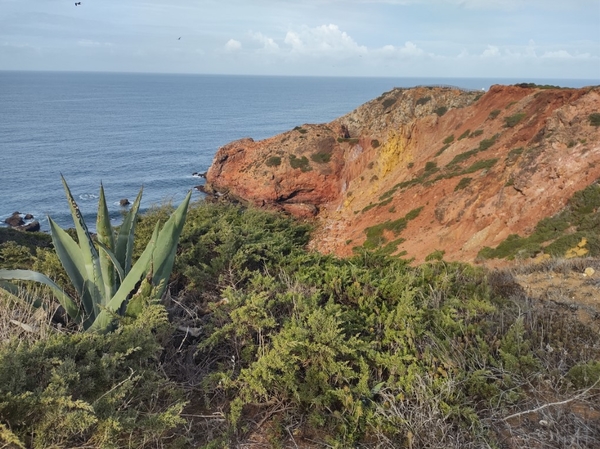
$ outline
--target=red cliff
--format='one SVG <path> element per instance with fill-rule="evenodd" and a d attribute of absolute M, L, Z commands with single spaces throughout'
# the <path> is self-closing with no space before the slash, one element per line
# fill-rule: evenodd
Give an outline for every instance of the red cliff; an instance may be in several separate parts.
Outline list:
<path fill-rule="evenodd" d="M 219 149 L 207 174 L 207 190 L 223 192 L 261 207 L 277 208 L 301 217 L 314 217 L 319 225 L 312 244 L 315 249 L 344 256 L 352 254 L 353 248 L 367 243 L 370 247 L 394 244 L 390 252 L 407 254 L 419 261 L 436 249 L 446 250 L 446 259 L 472 261 L 483 246 L 495 246 L 511 234 L 527 235 L 540 219 L 559 212 L 573 194 L 600 179 L 600 128 L 594 119 L 600 111 L 600 87 L 576 89 L 545 89 L 534 87 L 494 86 L 485 93 L 446 88 L 395 89 L 328 124 L 307 125 L 259 142 L 248 139 L 233 142 Z M 378 239 L 372 240 L 375 232 L 381 233 Z"/>

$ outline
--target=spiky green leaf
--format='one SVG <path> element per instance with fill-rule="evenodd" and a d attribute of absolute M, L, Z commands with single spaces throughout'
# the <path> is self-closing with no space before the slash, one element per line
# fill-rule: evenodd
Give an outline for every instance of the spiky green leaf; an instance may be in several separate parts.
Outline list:
<path fill-rule="evenodd" d="M 179 238 L 184 226 L 192 191 L 190 191 L 186 196 L 184 200 L 170 217 L 165 224 L 159 233 L 152 259 L 153 273 L 152 284 L 156 286 L 161 285 L 163 286 L 158 293 L 159 297 L 163 294 L 172 270 L 177 249 Z"/>
<path fill-rule="evenodd" d="M 82 256 L 86 269 L 86 285 L 91 296 L 95 311 L 94 315 L 97 315 L 100 305 L 105 304 L 108 300 L 105 296 L 104 281 L 103 283 L 98 253 L 94 245 L 91 237 L 80 210 L 72 195 L 64 177 L 61 176 L 62 181 L 76 229 Z"/>
<path fill-rule="evenodd" d="M 118 277 L 118 283 L 119 287 L 125 276 L 124 270 L 122 268 L 116 256 L 111 250 L 98 241 L 97 243 L 100 249 L 100 254 L 104 254 L 110 261 Z"/>
<path fill-rule="evenodd" d="M 113 317 L 125 303 L 134 290 L 137 284 L 140 280 L 147 272 L 151 262 L 157 239 L 159 232 L 159 223 L 157 222 L 150 240 L 144 251 L 140 257 L 132 267 L 123 280 L 118 290 L 108 304 L 101 311 L 88 330 L 92 332 L 104 332 L 109 329 L 113 320 Z"/>
<path fill-rule="evenodd" d="M 0 279 L 5 280 L 15 280 L 32 281 L 44 284 L 51 288 L 56 297 L 67 313 L 72 319 L 78 322 L 82 320 L 80 310 L 75 301 L 66 294 L 59 286 L 46 276 L 37 272 L 29 270 L 8 270 L 0 269 Z"/>
<path fill-rule="evenodd" d="M 140 206 L 143 191 L 142 187 L 133 204 L 124 219 L 119 231 L 114 252 L 119 262 L 125 273 L 128 273 L 131 268 L 131 264 L 133 251 L 133 244 L 138 211 Z"/>
<path fill-rule="evenodd" d="M 97 234 L 97 241 L 111 252 L 114 252 L 115 244 L 114 237 L 104 191 L 102 183 L 101 182 L 96 226 Z M 98 251 L 98 253 L 105 293 L 104 296 L 106 302 L 111 298 L 118 288 L 117 276 L 111 260 L 107 252 Z"/>
<path fill-rule="evenodd" d="M 85 311 L 87 315 L 95 316 L 94 300 L 87 277 L 87 271 L 80 246 L 76 243 L 70 235 L 61 228 L 48 216 L 53 244 L 58 257 L 69 277 L 73 286 L 82 302 Z"/>

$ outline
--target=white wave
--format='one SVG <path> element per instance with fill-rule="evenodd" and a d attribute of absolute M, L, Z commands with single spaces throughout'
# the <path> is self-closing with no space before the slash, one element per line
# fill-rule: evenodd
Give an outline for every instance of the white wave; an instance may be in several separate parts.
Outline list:
<path fill-rule="evenodd" d="M 95 194 L 83 193 L 85 194 L 80 194 L 78 198 L 81 200 L 85 201 L 94 200 L 99 198 L 99 195 Z"/>

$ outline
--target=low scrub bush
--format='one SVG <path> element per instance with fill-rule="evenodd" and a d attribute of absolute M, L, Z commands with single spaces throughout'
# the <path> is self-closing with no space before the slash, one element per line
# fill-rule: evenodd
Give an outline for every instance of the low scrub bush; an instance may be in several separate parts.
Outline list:
<path fill-rule="evenodd" d="M 597 127 L 600 126 L 600 113 L 593 113 L 589 115 L 589 121 L 590 125 Z"/>
<path fill-rule="evenodd" d="M 431 96 L 423 96 L 425 97 L 421 97 L 416 101 L 416 105 L 424 105 L 428 103 L 431 99 Z"/>
<path fill-rule="evenodd" d="M 498 109 L 494 109 L 496 110 L 492 110 L 489 115 L 488 118 L 493 120 L 494 119 L 499 115 L 501 111 Z"/>
<path fill-rule="evenodd" d="M 514 234 L 510 236 L 494 249 L 487 247 L 481 250 L 479 255 L 484 258 L 526 258 L 534 256 L 542 251 L 553 256 L 560 257 L 565 256 L 566 251 L 575 247 L 585 238 L 585 247 L 588 251 L 589 256 L 600 256 L 600 238 L 597 232 L 600 227 L 600 186 L 595 183 L 580 191 L 576 192 L 570 200 L 564 210 L 554 216 L 545 218 L 539 221 L 531 235 L 524 237 Z"/>
<path fill-rule="evenodd" d="M 169 337 L 170 329 L 165 309 L 161 306 L 151 306 L 144 310 L 138 321 L 123 326 L 116 332 L 104 335 L 87 333 L 69 334 L 52 333 L 49 337 L 30 343 L 11 339 L 0 344 L 0 442 L 12 441 L 14 447 L 153 447 L 174 436 L 175 432 L 184 422 L 180 415 L 185 403 L 182 389 L 172 382 L 161 372 L 159 359 L 162 349 L 160 343 Z"/>
<path fill-rule="evenodd" d="M 513 127 L 515 126 L 525 118 L 526 114 L 522 112 L 520 113 L 516 113 L 510 116 L 505 118 L 505 127 Z"/>
<path fill-rule="evenodd" d="M 306 172 L 311 170 L 310 163 L 309 165 L 309 160 L 304 156 L 303 156 L 299 158 L 295 155 L 291 154 L 289 158 L 291 167 L 295 169 L 299 169 L 303 172 Z"/>
<path fill-rule="evenodd" d="M 444 106 L 443 106 L 436 108 L 434 111 L 437 115 L 441 117 L 442 116 L 448 111 L 448 107 Z"/>
<path fill-rule="evenodd" d="M 313 162 L 321 164 L 330 162 L 332 155 L 330 152 L 317 152 L 319 153 L 314 153 L 311 155 L 311 159 Z"/>
<path fill-rule="evenodd" d="M 267 159 L 266 164 L 269 167 L 275 167 L 280 165 L 281 163 L 281 157 L 279 156 L 272 156 Z"/>
<path fill-rule="evenodd" d="M 386 98 L 382 103 L 383 108 L 386 109 L 387 109 L 396 103 L 396 99 L 394 98 Z"/>
<path fill-rule="evenodd" d="M 455 187 L 454 191 L 458 191 L 464 189 L 471 183 L 472 179 L 473 178 L 467 177 L 463 177 Z"/>
<path fill-rule="evenodd" d="M 470 136 L 471 129 L 468 129 L 462 133 L 458 138 L 458 140 L 461 140 Z"/>

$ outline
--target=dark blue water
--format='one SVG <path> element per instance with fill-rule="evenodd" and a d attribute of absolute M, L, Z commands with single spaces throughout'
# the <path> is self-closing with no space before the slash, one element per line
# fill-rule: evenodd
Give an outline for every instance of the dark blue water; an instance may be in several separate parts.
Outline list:
<path fill-rule="evenodd" d="M 59 174 L 64 175 L 91 229 L 94 225 L 99 185 L 103 183 L 112 217 L 117 221 L 120 215 L 119 199 L 134 199 L 143 184 L 144 191 L 143 209 L 169 201 L 177 204 L 191 188 L 202 182 L 192 173 L 206 171 L 219 147 L 231 141 L 244 137 L 263 139 L 303 124 L 328 122 L 395 87 L 409 87 L 421 84 L 449 84 L 469 88 L 482 89 L 496 83 L 537 82 L 576 87 L 597 83 L 584 80 L 531 80 L 277 77 L 36 72 L 0 72 L 0 222 L 15 211 L 31 213 L 48 229 L 46 216 L 50 214 L 62 227 L 71 227 L 72 223 Z"/>

